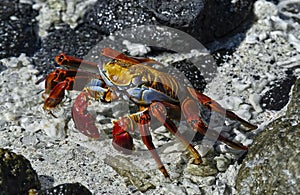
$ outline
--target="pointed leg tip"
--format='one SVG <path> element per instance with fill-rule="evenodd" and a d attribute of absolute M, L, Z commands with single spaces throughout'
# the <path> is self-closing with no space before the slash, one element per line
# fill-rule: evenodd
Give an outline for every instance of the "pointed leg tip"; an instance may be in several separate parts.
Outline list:
<path fill-rule="evenodd" d="M 200 164 L 203 162 L 201 158 L 197 159 L 195 159 L 193 160 L 193 164 L 199 165 Z"/>
<path fill-rule="evenodd" d="M 162 167 L 159 167 L 159 169 L 163 174 L 165 177 L 166 178 L 170 178 L 170 176 L 164 166 L 160 166 Z"/>

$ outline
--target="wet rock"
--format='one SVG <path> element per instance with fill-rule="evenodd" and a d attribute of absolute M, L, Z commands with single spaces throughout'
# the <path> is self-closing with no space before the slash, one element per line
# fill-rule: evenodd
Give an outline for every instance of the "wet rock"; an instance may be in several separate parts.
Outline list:
<path fill-rule="evenodd" d="M 264 131 L 256 137 L 255 143 L 250 149 L 247 157 L 243 162 L 237 178 L 237 189 L 240 194 L 300 194 L 299 178 L 300 172 L 299 165 L 300 159 L 299 152 L 300 130 L 299 132 L 300 124 L 299 126 L 300 118 L 299 106 L 300 90 L 300 82 L 299 78 L 294 86 L 292 97 L 287 109 L 286 115 L 281 117 L 270 123 Z"/>
<path fill-rule="evenodd" d="M 40 188 L 40 183 L 37 175 L 35 171 L 31 166 L 30 162 L 26 158 L 21 155 L 18 155 L 6 149 L 0 149 L 0 189 L 1 195 L 10 194 L 24 194 L 28 193 L 29 189 L 33 188 L 38 189 Z"/>
<path fill-rule="evenodd" d="M 31 4 L 20 3 L 19 0 L 2 0 L 0 3 L 0 54 L 0 58 L 4 58 L 12 56 L 18 56 L 22 53 L 25 53 L 31 57 L 38 47 L 39 39 L 37 33 L 37 24 L 35 20 L 35 16 L 37 15 L 37 12 L 33 10 Z"/>
<path fill-rule="evenodd" d="M 49 189 L 38 191 L 38 195 L 51 195 L 55 194 L 66 195 L 72 195 L 76 194 L 85 195 L 92 195 L 92 194 L 86 187 L 79 183 L 64 183 L 66 184 L 62 184 Z"/>

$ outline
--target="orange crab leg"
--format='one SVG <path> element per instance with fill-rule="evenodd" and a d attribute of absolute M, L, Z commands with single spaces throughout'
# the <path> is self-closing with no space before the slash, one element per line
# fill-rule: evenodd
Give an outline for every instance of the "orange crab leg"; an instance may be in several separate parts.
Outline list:
<path fill-rule="evenodd" d="M 190 97 L 186 98 L 182 104 L 182 110 L 185 117 L 189 126 L 195 131 L 197 131 L 203 135 L 207 135 L 210 139 L 216 138 L 220 141 L 221 141 L 234 148 L 240 150 L 246 150 L 249 148 L 239 143 L 236 143 L 228 139 L 221 135 L 218 135 L 212 128 L 211 130 L 208 134 L 207 130 L 207 126 L 204 124 L 199 116 L 199 108 L 196 102 L 190 98 L 188 98 Z"/>
<path fill-rule="evenodd" d="M 194 164 L 198 164 L 202 163 L 202 160 L 200 155 L 196 149 L 194 148 L 192 144 L 190 144 L 188 140 L 179 132 L 177 127 L 176 126 L 170 119 L 166 117 L 166 113 L 167 114 L 164 107 L 162 103 L 155 102 L 150 105 L 151 116 L 152 115 L 156 118 L 167 128 L 167 130 L 177 137 L 187 148 L 194 158 Z"/>
<path fill-rule="evenodd" d="M 241 118 L 231 111 L 227 110 L 224 108 L 219 104 L 218 103 L 207 96 L 193 89 L 194 88 L 187 87 L 188 90 L 192 97 L 200 101 L 201 103 L 202 104 L 209 109 L 211 109 L 221 114 L 224 114 L 227 118 L 241 122 L 243 125 L 251 129 L 251 130 L 256 129 L 257 129 L 257 125 L 254 125 L 248 122 Z"/>
<path fill-rule="evenodd" d="M 165 177 L 169 177 L 169 175 L 158 154 L 154 145 L 152 141 L 152 138 L 149 129 L 150 116 L 148 110 L 146 110 L 143 115 L 142 114 L 140 118 L 141 122 L 139 125 L 140 127 L 140 131 L 142 139 L 143 142 L 151 153 L 157 164 L 158 168 L 163 174 Z"/>

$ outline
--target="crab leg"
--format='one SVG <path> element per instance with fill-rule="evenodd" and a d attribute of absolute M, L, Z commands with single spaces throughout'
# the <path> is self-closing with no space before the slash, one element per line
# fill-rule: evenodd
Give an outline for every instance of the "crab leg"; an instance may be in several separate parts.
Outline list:
<path fill-rule="evenodd" d="M 239 143 L 236 143 L 228 139 L 221 135 L 218 135 L 217 132 L 212 129 L 208 134 L 207 130 L 207 126 L 204 124 L 199 116 L 199 108 L 196 102 L 190 98 L 188 98 L 190 97 L 186 98 L 182 104 L 182 109 L 184 116 L 186 119 L 189 126 L 195 131 L 197 131 L 203 135 L 209 136 L 207 137 L 211 139 L 217 138 L 217 140 L 221 141 L 234 148 L 240 150 L 246 150 L 249 148 Z"/>
<path fill-rule="evenodd" d="M 65 94 L 65 90 L 73 90 L 74 88 L 79 91 L 83 90 L 86 84 L 87 83 L 88 83 L 91 78 L 84 76 L 77 76 L 76 78 L 74 77 L 68 77 L 64 79 L 64 80 L 57 83 L 54 87 L 52 86 L 55 81 L 50 84 L 52 85 L 48 85 L 49 92 L 50 91 L 51 91 L 47 99 L 45 100 L 44 105 L 44 109 L 48 109 L 56 107 L 62 100 L 64 98 Z"/>
<path fill-rule="evenodd" d="M 97 76 L 94 74 L 77 70 L 66 70 L 60 69 L 58 68 L 47 76 L 45 80 L 45 94 L 49 94 L 54 87 L 60 82 L 63 81 L 68 78 L 75 80 L 75 76 L 76 78 L 76 83 L 80 83 L 86 85 L 84 84 L 88 83 L 88 80 L 92 78 L 96 78 Z M 84 88 L 82 87 L 77 87 L 77 84 L 76 86 L 77 90 L 81 90 Z M 82 79 L 86 78 L 85 79 L 85 80 Z"/>
<path fill-rule="evenodd" d="M 153 102 L 150 107 L 151 115 L 152 115 L 158 119 L 167 129 L 170 132 L 178 138 L 187 148 L 194 158 L 194 164 L 198 164 L 202 163 L 202 160 L 200 155 L 197 150 L 193 147 L 193 145 L 189 143 L 189 142 L 178 130 L 176 126 L 170 119 L 166 117 L 166 113 L 167 115 L 165 108 L 162 103 L 157 102 Z"/>
<path fill-rule="evenodd" d="M 150 116 L 148 110 L 145 110 L 144 114 L 140 116 L 140 124 L 139 124 L 141 136 L 143 142 L 151 153 L 157 164 L 158 168 L 163 174 L 165 177 L 169 177 L 169 175 L 158 154 L 152 141 L 152 138 L 149 129 Z"/>
<path fill-rule="evenodd" d="M 165 177 L 170 177 L 160 158 L 152 141 L 151 133 L 150 133 L 149 129 L 150 125 L 151 117 L 149 113 L 149 108 L 146 108 L 140 107 L 141 111 L 140 112 L 123 117 L 119 120 L 112 122 L 114 123 L 113 132 L 113 145 L 117 150 L 121 151 L 126 154 L 131 154 L 134 147 L 133 148 L 133 143 L 131 135 L 130 136 L 129 131 L 135 131 L 136 128 L 139 127 L 142 140 L 145 145 L 152 155 L 156 162 L 159 170 L 162 172 Z"/>
<path fill-rule="evenodd" d="M 241 122 L 243 125 L 249 128 L 251 129 L 249 130 L 257 129 L 257 125 L 254 125 L 248 122 L 241 118 L 231 111 L 227 110 L 224 108 L 219 104 L 218 103 L 207 96 L 193 89 L 194 88 L 187 87 L 188 90 L 192 97 L 198 100 L 206 107 L 211 110 L 211 109 L 221 114 L 224 114 L 227 118 Z"/>

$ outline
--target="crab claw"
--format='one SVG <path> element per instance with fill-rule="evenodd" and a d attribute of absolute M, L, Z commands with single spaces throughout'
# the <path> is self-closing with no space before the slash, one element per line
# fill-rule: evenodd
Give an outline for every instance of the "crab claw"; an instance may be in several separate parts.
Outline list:
<path fill-rule="evenodd" d="M 99 131 L 95 125 L 95 118 L 92 114 L 88 113 L 87 109 L 89 101 L 89 95 L 87 92 L 83 91 L 77 97 L 72 108 L 72 117 L 75 124 L 75 126 L 80 132 L 89 137 L 91 137 L 97 139 L 100 137 Z"/>
<path fill-rule="evenodd" d="M 61 82 L 55 86 L 44 103 L 44 107 L 42 107 L 46 110 L 48 110 L 55 107 L 61 102 L 64 97 L 65 93 L 64 93 L 66 88 L 67 88 L 69 84 L 69 80 L 64 80 L 66 81 Z"/>
<path fill-rule="evenodd" d="M 127 125 L 122 121 L 127 119 L 123 118 L 121 120 L 114 122 L 114 124 L 112 132 L 113 137 L 112 144 L 115 149 L 124 153 L 125 154 L 132 154 L 132 152 L 134 148 L 133 139 L 131 135 L 126 131 L 127 127 Z"/>

